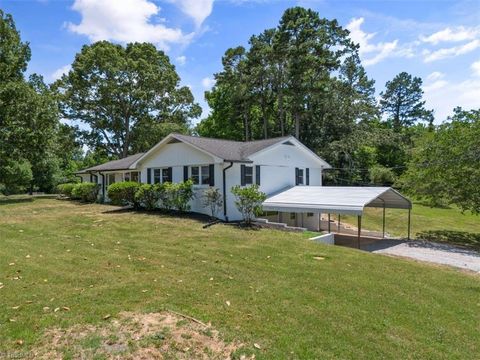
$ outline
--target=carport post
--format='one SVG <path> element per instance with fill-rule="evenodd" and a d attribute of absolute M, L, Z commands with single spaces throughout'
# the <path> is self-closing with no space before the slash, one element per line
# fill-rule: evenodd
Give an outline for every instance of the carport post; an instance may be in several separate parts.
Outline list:
<path fill-rule="evenodd" d="M 361 223 L 362 219 L 361 215 L 358 215 L 358 233 L 357 237 L 358 249 L 360 249 L 360 245 L 361 231 Z"/>
<path fill-rule="evenodd" d="M 410 240 L 411 234 L 411 209 L 408 209 L 408 234 L 407 239 Z"/>
<path fill-rule="evenodd" d="M 341 216 L 342 215 L 338 214 L 338 222 L 337 229 L 338 227 L 337 231 L 340 233 L 341 218 Z"/>
<path fill-rule="evenodd" d="M 328 233 L 332 232 L 331 231 L 330 217 L 330 213 L 328 213 Z"/>
<path fill-rule="evenodd" d="M 382 238 L 385 238 L 385 205 L 384 203 L 383 210 L 383 231 Z"/>

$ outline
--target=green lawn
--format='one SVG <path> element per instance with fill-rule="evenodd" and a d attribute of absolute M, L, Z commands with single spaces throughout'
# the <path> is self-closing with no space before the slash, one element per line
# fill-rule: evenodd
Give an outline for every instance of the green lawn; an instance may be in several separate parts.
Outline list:
<path fill-rule="evenodd" d="M 463 214 L 456 208 L 434 208 L 423 205 L 419 203 L 414 203 L 411 214 L 412 228 L 412 237 L 418 233 L 428 231 L 459 231 L 480 234 L 480 216 L 467 212 Z M 386 209 L 386 232 L 395 236 L 407 236 L 408 214 L 408 210 Z M 383 210 L 378 208 L 366 208 L 362 221 L 362 228 L 370 230 L 382 231 L 382 214 Z M 341 221 L 350 223 L 356 225 L 357 221 L 356 217 L 342 215 Z"/>
<path fill-rule="evenodd" d="M 257 359 L 326 359 L 331 358 L 382 359 L 474 359 L 480 352 L 480 277 L 457 270 L 309 242 L 302 234 L 269 230 L 252 231 L 219 224 L 203 230 L 199 221 L 141 213 L 105 213 L 109 206 L 87 205 L 50 199 L 39 199 L 35 201 L 2 203 L 0 210 L 0 352 L 29 351 L 41 341 L 45 331 L 56 326 L 68 328 L 76 324 L 99 324 L 107 313 L 115 319 L 121 311 L 157 312 L 167 308 L 213 324 L 227 341 L 237 340 L 245 344 L 241 352 L 255 352 Z M 69 307 L 69 311 L 45 311 L 44 307 L 55 308 Z M 389 230 L 397 225 L 389 217 Z"/>

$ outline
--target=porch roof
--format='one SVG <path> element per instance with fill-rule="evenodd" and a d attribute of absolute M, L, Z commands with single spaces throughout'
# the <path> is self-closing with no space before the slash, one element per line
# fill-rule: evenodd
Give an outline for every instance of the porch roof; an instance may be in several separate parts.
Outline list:
<path fill-rule="evenodd" d="M 371 207 L 407 209 L 411 209 L 412 205 L 409 199 L 390 187 L 348 187 L 314 186 L 296 186 L 270 197 L 262 204 L 264 210 L 287 212 L 304 212 L 346 214 L 362 215 L 365 207 Z"/>

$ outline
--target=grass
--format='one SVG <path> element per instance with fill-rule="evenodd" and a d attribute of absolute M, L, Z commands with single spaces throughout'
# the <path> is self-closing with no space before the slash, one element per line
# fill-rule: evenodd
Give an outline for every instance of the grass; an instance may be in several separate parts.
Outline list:
<path fill-rule="evenodd" d="M 480 282 L 478 276 L 452 269 L 362 252 L 352 249 L 321 245 L 306 240 L 303 234 L 270 230 L 246 230 L 219 224 L 203 230 L 199 221 L 142 213 L 103 213 L 109 207 L 46 199 L 0 204 L 0 352 L 27 352 L 36 346 L 46 330 L 58 326 L 67 328 L 77 324 L 100 324 L 108 313 L 114 318 L 120 311 L 157 312 L 168 308 L 213 324 L 227 341 L 237 340 L 245 343 L 243 351 L 256 354 L 257 359 L 376 358 L 469 359 L 480 353 Z M 82 345 L 92 348 L 98 345 L 98 339 L 92 337 Z M 394 227 L 390 219 L 389 229 Z"/>
<path fill-rule="evenodd" d="M 472 233 L 480 233 L 480 216 L 467 212 L 463 214 L 456 208 L 435 208 L 423 205 L 419 203 L 414 203 L 411 215 L 412 236 L 420 232 L 431 231 L 460 231 Z M 408 210 L 392 209 L 386 209 L 386 232 L 395 236 L 407 236 L 408 214 Z M 364 214 L 362 221 L 362 228 L 382 232 L 382 216 L 383 209 L 377 208 L 366 208 Z M 347 222 L 356 226 L 357 222 L 356 217 L 341 215 L 341 222 Z"/>

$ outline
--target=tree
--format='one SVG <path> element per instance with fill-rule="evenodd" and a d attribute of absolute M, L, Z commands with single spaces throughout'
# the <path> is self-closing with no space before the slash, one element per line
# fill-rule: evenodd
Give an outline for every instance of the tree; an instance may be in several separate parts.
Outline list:
<path fill-rule="evenodd" d="M 380 93 L 381 98 L 380 103 L 382 112 L 387 116 L 387 122 L 395 131 L 399 131 L 404 127 L 409 127 L 419 121 L 433 122 L 433 111 L 425 109 L 425 101 L 422 100 L 423 94 L 421 78 L 415 77 L 405 72 L 401 72 L 392 80 L 387 82 L 385 91 Z"/>
<path fill-rule="evenodd" d="M 25 81 L 23 74 L 30 59 L 30 51 L 28 43 L 23 43 L 13 21 L 11 15 L 5 14 L 0 9 L 0 183 L 9 183 L 8 173 L 12 176 L 18 176 L 19 186 L 15 189 L 20 192 L 25 190 L 24 181 L 28 178 L 30 182 L 28 187 L 31 193 L 35 188 L 44 191 L 50 191 L 54 189 L 59 175 L 59 163 L 55 151 L 57 132 L 59 124 L 58 109 L 56 98 L 44 82 L 42 77 L 34 74 L 30 76 L 29 80 Z"/>
<path fill-rule="evenodd" d="M 101 41 L 90 45 L 84 46 L 73 62 L 71 71 L 54 84 L 60 95 L 62 113 L 65 118 L 75 121 L 80 121 L 89 126 L 90 130 L 84 134 L 88 145 L 94 148 L 103 148 L 109 156 L 122 158 L 134 151 L 145 151 L 159 141 L 148 136 L 150 128 L 160 135 L 156 124 L 175 124 L 181 127 L 186 127 L 191 119 L 199 116 L 201 112 L 199 105 L 193 102 L 193 97 L 188 87 L 179 87 L 180 79 L 169 59 L 162 51 L 158 51 L 151 43 L 130 43 L 125 47 L 105 41 Z"/>
<path fill-rule="evenodd" d="M 218 211 L 222 206 L 223 198 L 221 193 L 219 189 L 217 188 L 211 187 L 207 189 L 206 189 L 203 194 L 203 206 L 207 207 L 210 209 L 211 215 L 212 218 L 216 218 Z"/>
<path fill-rule="evenodd" d="M 253 220 L 257 215 L 261 213 L 262 209 L 261 204 L 265 201 L 267 197 L 265 193 L 261 192 L 258 185 L 254 185 L 243 187 L 236 185 L 230 190 L 236 199 L 235 204 L 237 208 L 241 213 L 244 221 L 246 225 L 250 226 Z"/>
<path fill-rule="evenodd" d="M 425 132 L 415 139 L 415 145 L 412 152 L 412 157 L 408 164 L 408 168 L 402 177 L 400 183 L 405 190 L 418 197 L 428 200 L 434 205 L 445 202 L 459 206 L 463 210 L 469 210 L 475 213 L 480 214 L 480 189 L 478 183 L 480 176 L 480 109 L 468 111 L 456 108 L 452 117 L 433 131 Z"/>

